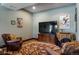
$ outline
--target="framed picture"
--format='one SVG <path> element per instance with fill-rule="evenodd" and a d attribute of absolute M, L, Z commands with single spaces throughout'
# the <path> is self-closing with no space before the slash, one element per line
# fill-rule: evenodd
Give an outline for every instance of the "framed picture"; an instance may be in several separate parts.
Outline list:
<path fill-rule="evenodd" d="M 70 27 L 70 15 L 69 14 L 65 14 L 67 15 L 60 16 L 59 23 L 59 29 L 69 29 Z"/>
<path fill-rule="evenodd" d="M 23 18 L 17 18 L 17 26 L 18 28 L 22 28 L 23 26 Z"/>
<path fill-rule="evenodd" d="M 11 25 L 15 25 L 16 23 L 16 21 L 15 20 L 11 20 Z"/>

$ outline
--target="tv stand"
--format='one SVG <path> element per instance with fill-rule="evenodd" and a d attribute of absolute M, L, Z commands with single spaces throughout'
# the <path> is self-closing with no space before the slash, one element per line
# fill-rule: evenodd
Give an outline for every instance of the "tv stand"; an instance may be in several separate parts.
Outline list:
<path fill-rule="evenodd" d="M 49 34 L 41 33 L 39 34 L 38 35 L 38 41 L 50 43 L 55 44 L 55 39 L 56 41 L 55 35 Z"/>

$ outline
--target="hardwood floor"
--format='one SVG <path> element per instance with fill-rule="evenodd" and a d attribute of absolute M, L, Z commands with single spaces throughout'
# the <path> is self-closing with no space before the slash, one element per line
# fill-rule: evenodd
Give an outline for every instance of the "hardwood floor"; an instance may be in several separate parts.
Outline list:
<path fill-rule="evenodd" d="M 37 40 L 35 39 L 30 39 L 25 41 L 24 40 L 23 45 L 31 42 L 37 42 Z"/>

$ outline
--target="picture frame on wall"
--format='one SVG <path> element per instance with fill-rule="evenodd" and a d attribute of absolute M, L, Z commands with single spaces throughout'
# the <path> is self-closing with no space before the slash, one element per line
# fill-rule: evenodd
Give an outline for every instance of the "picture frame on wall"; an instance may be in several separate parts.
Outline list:
<path fill-rule="evenodd" d="M 69 14 L 65 14 L 65 15 L 60 16 L 59 21 L 59 29 L 70 29 L 70 15 Z"/>
<path fill-rule="evenodd" d="M 18 28 L 22 28 L 23 26 L 23 18 L 17 18 L 17 26 Z"/>
<path fill-rule="evenodd" d="M 16 21 L 15 20 L 11 20 L 11 25 L 15 25 L 16 23 Z"/>

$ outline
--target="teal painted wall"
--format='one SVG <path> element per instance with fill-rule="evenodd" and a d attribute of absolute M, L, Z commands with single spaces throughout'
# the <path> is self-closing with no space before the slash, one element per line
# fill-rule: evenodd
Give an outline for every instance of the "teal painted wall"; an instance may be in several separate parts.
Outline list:
<path fill-rule="evenodd" d="M 57 8 L 49 10 L 46 11 L 33 14 L 33 37 L 39 37 L 36 35 L 40 32 L 38 31 L 39 29 L 38 24 L 39 22 L 52 21 L 56 21 L 57 20 L 58 21 L 59 20 L 59 16 L 66 14 L 70 14 L 70 29 L 64 30 L 62 31 L 66 32 L 70 32 L 75 33 L 75 17 L 74 19 L 75 15 L 75 5 L 68 5 L 70 6 L 66 6 L 59 8 Z"/>
<path fill-rule="evenodd" d="M 75 40 L 79 41 L 79 3 L 76 4 L 77 10 L 77 32 L 76 37 L 77 39 Z"/>
<path fill-rule="evenodd" d="M 23 10 L 20 10 L 16 11 L 10 10 L 2 6 L 0 6 L 0 45 L 4 44 L 3 43 L 1 36 L 1 34 L 6 33 L 10 33 L 15 34 L 22 37 L 27 39 L 32 37 L 32 14 L 29 13 Z M 15 20 L 16 21 L 18 17 L 23 18 L 23 28 L 17 28 L 17 25 L 11 25 L 11 20 Z"/>

